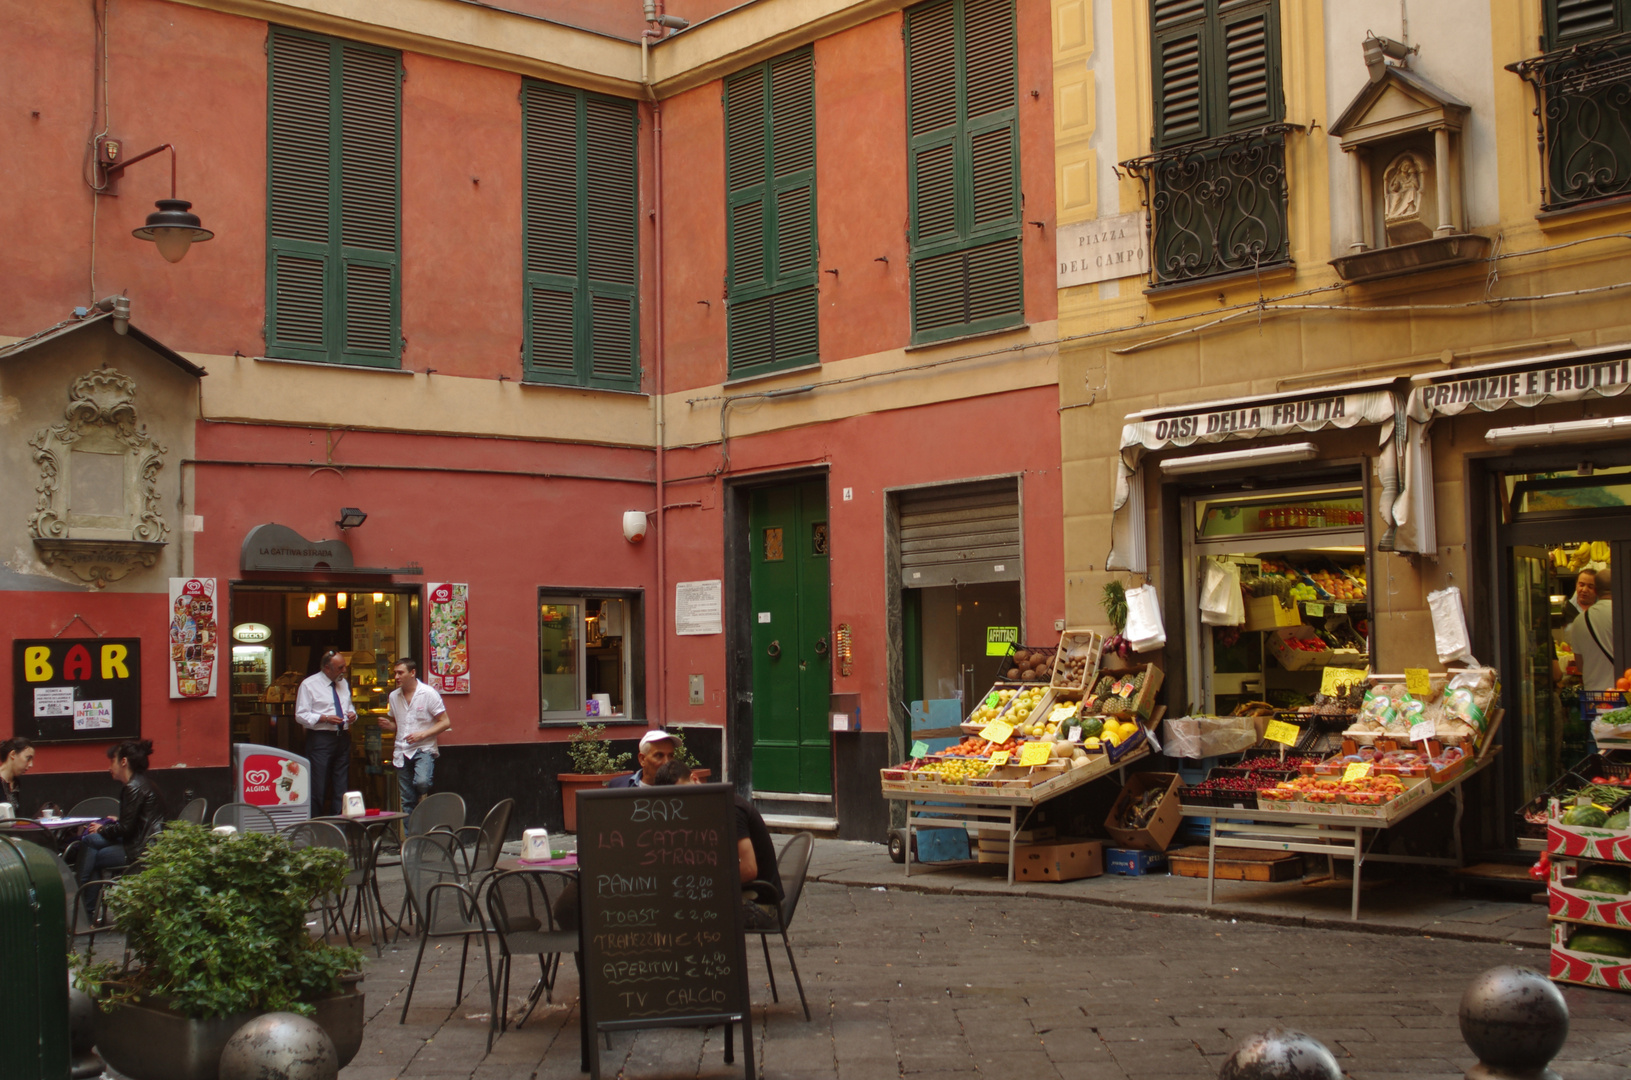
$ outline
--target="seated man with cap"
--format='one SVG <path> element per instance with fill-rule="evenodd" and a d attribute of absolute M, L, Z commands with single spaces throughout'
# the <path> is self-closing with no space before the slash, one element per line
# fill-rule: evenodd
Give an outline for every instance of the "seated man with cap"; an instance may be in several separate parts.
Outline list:
<path fill-rule="evenodd" d="M 674 736 L 661 729 L 651 729 L 641 738 L 637 752 L 637 758 L 640 768 L 631 775 L 612 780 L 604 786 L 612 788 L 652 786 L 655 782 L 658 769 L 673 758 L 676 750 L 676 744 Z"/>

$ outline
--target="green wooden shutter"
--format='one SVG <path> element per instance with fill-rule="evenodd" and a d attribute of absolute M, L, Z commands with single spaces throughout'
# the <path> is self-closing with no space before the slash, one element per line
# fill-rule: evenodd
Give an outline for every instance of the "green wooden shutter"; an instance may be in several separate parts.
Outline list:
<path fill-rule="evenodd" d="M 1023 275 L 1017 93 L 1017 29 L 1013 0 L 936 0 L 906 13 L 907 105 L 912 258 L 912 308 L 914 341 L 927 341 L 1016 324 L 1023 319 Z"/>
<path fill-rule="evenodd" d="M 1154 148 L 1159 149 L 1271 124 L 1283 118 L 1277 0 L 1151 0 Z"/>
<path fill-rule="evenodd" d="M 632 102 L 530 81 L 523 86 L 523 133 L 524 377 L 531 381 L 627 390 L 639 390 L 636 112 Z"/>
<path fill-rule="evenodd" d="M 1280 120 L 1283 114 L 1279 84 L 1279 41 L 1276 4 L 1270 3 L 1248 3 L 1243 0 L 1223 0 L 1217 23 L 1216 54 L 1222 61 L 1211 66 L 1218 73 L 1219 83 L 1214 89 L 1213 135 L 1258 127 Z"/>
<path fill-rule="evenodd" d="M 1547 0 L 1545 7 L 1546 46 L 1548 50 L 1560 48 L 1594 38 L 1621 33 L 1626 27 L 1625 12 L 1626 0 Z"/>
<path fill-rule="evenodd" d="M 819 308 L 813 53 L 806 48 L 728 77 L 724 90 L 727 191 L 727 343 L 729 375 L 739 377 L 811 364 L 819 360 L 818 326 Z"/>
<path fill-rule="evenodd" d="M 273 27 L 269 40 L 268 293 L 267 348 L 271 356 L 394 367 L 400 356 L 399 178 L 400 174 L 400 56 L 395 53 Z"/>

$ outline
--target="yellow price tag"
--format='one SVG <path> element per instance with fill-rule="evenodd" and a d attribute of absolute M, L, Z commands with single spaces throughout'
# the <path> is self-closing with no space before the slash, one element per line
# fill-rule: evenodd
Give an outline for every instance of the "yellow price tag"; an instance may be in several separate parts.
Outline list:
<path fill-rule="evenodd" d="M 1265 739 L 1281 743 L 1285 745 L 1295 745 L 1301 731 L 1296 725 L 1282 721 L 1275 720 L 1268 723 L 1265 730 Z"/>
<path fill-rule="evenodd" d="M 993 752 L 990 757 L 990 763 L 993 768 L 1005 765 L 1009 762 L 1011 752 L 1006 750 Z"/>
<path fill-rule="evenodd" d="M 992 721 L 981 730 L 980 737 L 993 743 L 1004 743 L 1013 735 L 1013 726 L 1003 721 Z"/>
<path fill-rule="evenodd" d="M 1422 668 L 1406 668 L 1404 672 L 1407 693 L 1413 696 L 1421 698 L 1429 697 L 1431 693 L 1429 670 Z"/>
<path fill-rule="evenodd" d="M 1023 766 L 1034 766 L 1046 764 L 1052 756 L 1050 743 L 1042 742 L 1027 742 L 1021 746 L 1019 764 Z"/>
<path fill-rule="evenodd" d="M 1351 669 L 1336 667 L 1326 667 L 1323 672 L 1320 694 L 1327 696 L 1336 696 L 1339 692 L 1339 686 L 1354 686 L 1364 681 L 1368 674 L 1368 669 Z"/>
<path fill-rule="evenodd" d="M 1368 777 L 1372 770 L 1372 762 L 1351 762 L 1345 768 L 1342 779 L 1346 781 L 1355 781 Z"/>

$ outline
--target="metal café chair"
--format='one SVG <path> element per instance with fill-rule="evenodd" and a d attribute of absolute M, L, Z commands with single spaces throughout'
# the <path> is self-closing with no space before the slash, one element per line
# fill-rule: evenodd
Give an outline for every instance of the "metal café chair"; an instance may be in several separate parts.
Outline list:
<path fill-rule="evenodd" d="M 454 839 L 455 830 L 465 826 L 466 812 L 463 798 L 454 792 L 438 792 L 427 796 L 417 804 L 404 825 L 404 844 L 408 837 L 439 831 Z M 372 889 L 380 920 L 381 930 L 388 923 L 396 928 L 398 939 L 403 928 L 403 916 L 412 912 L 407 896 L 394 920 L 386 910 L 378 889 L 378 868 L 402 865 L 402 858 L 387 854 L 384 850 L 388 833 L 386 829 L 376 840 L 372 854 L 372 863 L 374 870 Z"/>
<path fill-rule="evenodd" d="M 795 914 L 813 851 L 813 833 L 801 832 L 792 836 L 783 847 L 777 857 L 778 871 L 783 887 L 783 898 L 778 911 L 777 925 L 769 928 L 745 928 L 745 933 L 760 936 L 774 1001 L 779 1001 L 768 945 L 768 935 L 780 933 L 803 1008 L 806 1020 L 810 1020 L 810 1012 L 787 934 L 787 929 Z"/>
<path fill-rule="evenodd" d="M 240 833 L 252 831 L 275 834 L 279 831 L 275 821 L 266 811 L 250 804 L 233 802 L 225 804 L 217 809 L 211 819 L 212 826 L 231 825 Z"/>
<path fill-rule="evenodd" d="M 354 864 L 352 845 L 340 828 L 329 822 L 308 820 L 291 825 L 285 836 L 296 849 L 311 848 L 325 848 L 344 852 L 348 865 Z M 325 938 L 337 928 L 343 932 L 347 945 L 352 945 L 349 921 L 345 916 L 345 890 L 352 883 L 350 870 L 338 893 L 326 892 L 315 899 L 323 920 L 320 936 Z"/>
<path fill-rule="evenodd" d="M 514 806 L 514 798 L 506 798 L 495 804 L 488 812 L 480 826 L 464 826 L 455 830 L 460 853 L 466 860 L 466 877 L 474 884 L 491 873 L 500 855 Z"/>
<path fill-rule="evenodd" d="M 206 819 L 208 800 L 203 797 L 196 797 L 184 805 L 175 820 L 202 826 Z"/>
<path fill-rule="evenodd" d="M 531 1013 L 541 993 L 550 1001 L 562 955 L 577 953 L 579 946 L 575 891 L 578 875 L 566 871 L 526 869 L 500 872 L 489 878 L 486 899 L 490 928 L 497 939 L 501 952 L 495 993 L 499 1002 L 492 1015 L 489 1036 L 489 1049 L 494 1028 L 499 1032 L 507 1030 L 510 981 L 513 960 L 515 956 L 536 955 L 541 965 L 540 979 L 528 997 L 527 1008 L 515 1026 L 519 1029 Z"/>
<path fill-rule="evenodd" d="M 120 810 L 119 799 L 115 797 L 103 796 L 84 798 L 76 803 L 68 812 L 66 816 L 71 817 L 117 817 Z"/>
<path fill-rule="evenodd" d="M 426 946 L 432 938 L 460 937 L 463 943 L 455 1004 L 461 1000 L 471 935 L 480 936 L 487 970 L 490 991 L 495 995 L 491 955 L 487 940 L 488 929 L 475 894 L 461 881 L 452 837 L 442 833 L 407 837 L 403 844 L 401 863 L 407 888 L 407 899 L 415 911 L 420 940 L 399 1023 L 405 1023 L 408 1010 Z"/>

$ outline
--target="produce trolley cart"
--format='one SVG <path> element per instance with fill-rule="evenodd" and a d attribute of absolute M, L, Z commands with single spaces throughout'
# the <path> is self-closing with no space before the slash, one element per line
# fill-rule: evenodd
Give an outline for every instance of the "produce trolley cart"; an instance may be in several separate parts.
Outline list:
<path fill-rule="evenodd" d="M 1085 767 L 1067 769 L 1064 773 L 1031 787 L 1013 785 L 979 786 L 964 784 L 936 784 L 906 781 L 884 781 L 882 793 L 885 799 L 906 802 L 905 874 L 911 876 L 913 828 L 1007 829 L 1009 843 L 1007 877 L 1009 885 L 1014 881 L 1014 859 L 1020 833 L 1025 829 L 1033 812 L 1045 802 L 1114 771 L 1123 772 L 1126 765 L 1152 753 L 1148 739 L 1142 739 L 1112 762 L 1108 753 L 1100 753 Z M 936 867 L 965 866 L 970 864 L 961 861 Z"/>
<path fill-rule="evenodd" d="M 1366 813 L 1321 813 L 1302 810 L 1275 810 L 1189 805 L 1181 807 L 1183 816 L 1211 819 L 1209 846 L 1207 904 L 1214 902 L 1216 880 L 1214 874 L 1218 848 L 1252 848 L 1325 855 L 1330 859 L 1351 858 L 1353 862 L 1351 918 L 1358 921 L 1362 871 L 1365 861 L 1408 863 L 1421 865 L 1460 866 L 1463 862 L 1460 826 L 1464 810 L 1464 783 L 1489 765 L 1497 748 L 1490 744 L 1479 758 L 1469 761 L 1457 775 L 1438 786 L 1428 779 L 1403 796 Z M 1453 858 L 1372 854 L 1370 848 L 1381 833 L 1447 793 L 1456 801 L 1452 836 L 1455 854 Z"/>

